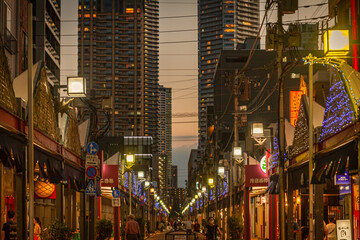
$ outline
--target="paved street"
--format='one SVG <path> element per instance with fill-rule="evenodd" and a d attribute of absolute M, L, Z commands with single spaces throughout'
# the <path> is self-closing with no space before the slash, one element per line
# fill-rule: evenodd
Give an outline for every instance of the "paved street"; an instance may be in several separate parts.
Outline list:
<path fill-rule="evenodd" d="M 158 233 L 153 235 L 149 238 L 147 239 L 154 240 L 165 240 L 165 232 L 161 233 Z"/>

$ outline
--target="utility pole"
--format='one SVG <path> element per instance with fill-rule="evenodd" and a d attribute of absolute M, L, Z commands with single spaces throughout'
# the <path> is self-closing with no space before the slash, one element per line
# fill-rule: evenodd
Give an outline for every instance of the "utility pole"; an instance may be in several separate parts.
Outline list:
<path fill-rule="evenodd" d="M 32 75 L 33 57 L 33 10 L 32 3 L 28 3 L 28 167 L 29 173 L 28 177 L 29 181 L 29 239 L 32 240 L 34 239 L 34 144 L 33 146 L 34 141 L 33 130 L 34 126 L 33 121 L 33 79 Z"/>
<path fill-rule="evenodd" d="M 309 232 L 309 239 L 312 240 L 314 239 L 314 232 L 313 215 L 314 207 L 313 209 L 314 201 L 314 185 L 310 183 L 312 178 L 313 172 L 313 63 L 314 63 L 313 59 L 310 54 L 309 69 L 309 121 L 308 125 L 309 133 L 309 183 L 309 227 L 310 225 Z"/>
<path fill-rule="evenodd" d="M 279 91 L 279 132 L 278 130 L 279 136 L 279 189 L 280 187 L 279 194 L 279 208 L 280 230 L 280 240 L 286 240 L 285 227 L 285 190 L 284 167 L 285 140 L 285 128 L 284 105 L 284 86 L 283 65 L 282 63 L 283 59 L 283 38 L 282 15 L 281 4 L 282 0 L 278 0 L 278 18 L 277 35 L 278 65 L 278 69 Z"/>
<path fill-rule="evenodd" d="M 132 214 L 132 171 L 130 168 L 129 175 L 129 215 Z"/>
<path fill-rule="evenodd" d="M 234 80 L 233 94 L 234 96 L 234 137 L 233 150 L 235 147 L 239 147 L 239 143 L 238 124 L 238 99 L 239 79 L 237 75 L 237 73 Z M 233 161 L 235 160 L 232 155 L 231 157 L 230 155 L 231 160 L 230 160 L 229 189 L 229 202 L 230 206 L 229 210 L 229 215 L 231 218 L 232 214 L 232 209 L 233 205 L 232 200 L 233 181 L 232 183 L 233 177 Z M 243 178 L 244 173 L 245 172 L 241 171 L 241 175 Z"/>

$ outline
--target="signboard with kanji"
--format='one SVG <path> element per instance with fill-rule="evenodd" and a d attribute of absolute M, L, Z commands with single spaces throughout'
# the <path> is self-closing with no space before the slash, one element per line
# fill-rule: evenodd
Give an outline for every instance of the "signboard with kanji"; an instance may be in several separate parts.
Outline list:
<path fill-rule="evenodd" d="M 337 220 L 336 223 L 337 236 L 337 240 L 350 240 L 352 239 L 351 224 L 350 220 Z"/>
<path fill-rule="evenodd" d="M 110 165 L 104 164 L 103 166 L 102 173 L 101 186 L 104 187 L 118 187 L 118 179 L 119 165 Z"/>
<path fill-rule="evenodd" d="M 301 101 L 301 97 L 303 94 L 303 92 L 301 91 L 290 91 L 290 121 L 291 125 L 296 126 L 296 124 L 298 117 L 300 106 Z"/>
<path fill-rule="evenodd" d="M 256 186 L 263 187 L 267 187 L 269 182 L 269 178 L 268 178 L 266 173 L 263 172 L 260 166 L 261 165 L 246 165 L 245 168 L 245 186 L 248 187 L 252 187 Z"/>

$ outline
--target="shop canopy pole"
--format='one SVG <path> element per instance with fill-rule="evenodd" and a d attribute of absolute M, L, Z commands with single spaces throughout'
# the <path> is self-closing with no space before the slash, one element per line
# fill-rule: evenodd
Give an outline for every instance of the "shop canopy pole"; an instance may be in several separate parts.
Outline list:
<path fill-rule="evenodd" d="M 28 6 L 28 169 L 29 173 L 28 177 L 29 183 L 29 213 L 28 211 L 29 217 L 29 239 L 32 240 L 34 239 L 34 151 L 33 140 L 34 142 L 33 135 L 33 79 L 32 75 L 33 57 L 33 12 L 32 3 L 29 3 Z"/>
<path fill-rule="evenodd" d="M 314 194 L 313 187 L 315 187 L 311 183 L 311 181 L 313 173 L 313 59 L 310 53 L 309 57 L 310 61 L 309 62 L 309 120 L 308 124 L 309 134 L 309 140 L 308 138 L 309 144 L 309 227 L 310 225 L 309 238 L 310 240 L 314 239 L 314 233 L 313 214 Z"/>

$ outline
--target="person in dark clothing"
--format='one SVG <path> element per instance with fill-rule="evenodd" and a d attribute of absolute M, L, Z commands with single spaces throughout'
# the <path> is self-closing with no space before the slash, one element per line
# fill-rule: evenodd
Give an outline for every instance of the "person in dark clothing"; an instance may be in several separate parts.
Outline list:
<path fill-rule="evenodd" d="M 16 224 L 13 219 L 15 215 L 15 212 L 10 210 L 11 211 L 8 211 L 7 215 L 9 219 L 6 223 L 3 224 L 3 228 L 1 229 L 5 232 L 5 236 L 4 240 L 13 240 L 17 239 Z"/>
<path fill-rule="evenodd" d="M 200 225 L 198 221 L 199 220 L 195 220 L 194 229 L 195 232 L 199 233 L 200 231 Z"/>
<path fill-rule="evenodd" d="M 209 240 L 216 240 L 217 238 L 217 236 L 221 236 L 221 234 L 218 226 L 216 225 L 213 217 L 210 217 L 208 220 L 208 225 L 206 227 L 205 231 L 206 239 Z"/>

